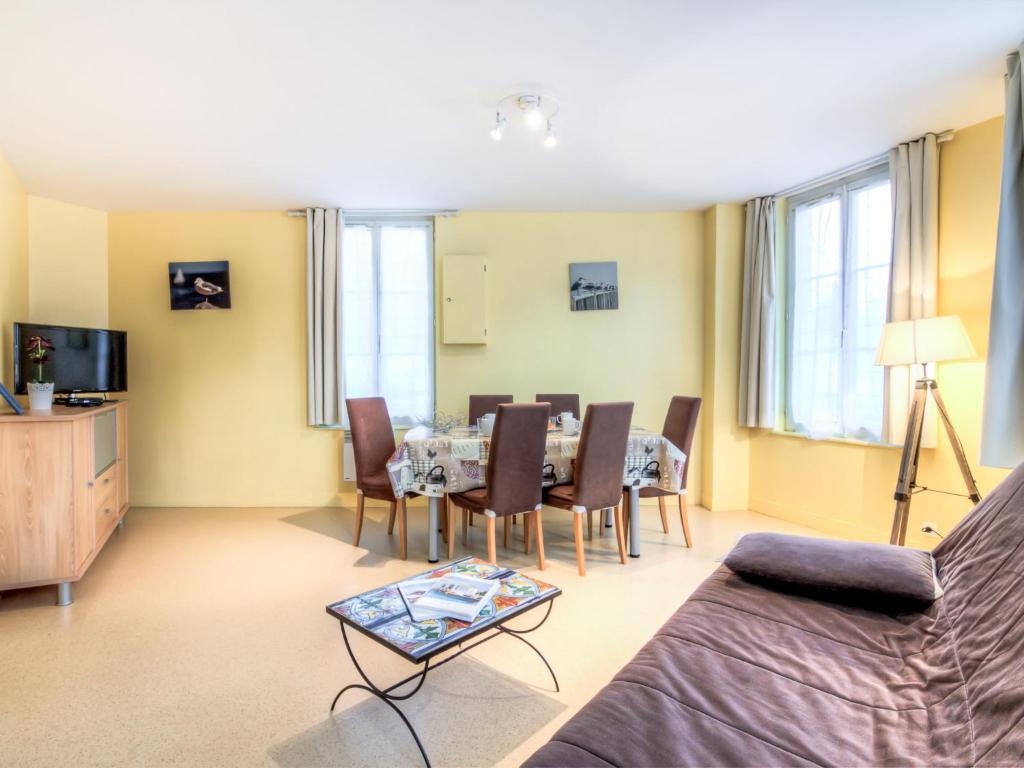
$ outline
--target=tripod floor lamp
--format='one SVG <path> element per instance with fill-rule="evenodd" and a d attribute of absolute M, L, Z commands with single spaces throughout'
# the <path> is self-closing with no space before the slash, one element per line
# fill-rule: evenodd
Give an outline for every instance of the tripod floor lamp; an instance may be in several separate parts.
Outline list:
<path fill-rule="evenodd" d="M 897 484 L 894 496 L 896 503 L 890 543 L 901 545 L 905 543 L 911 500 L 915 493 L 927 489 L 917 485 L 916 481 L 927 397 L 931 394 L 953 450 L 967 490 L 967 496 L 976 504 L 981 498 L 959 439 L 952 424 L 935 380 L 926 376 L 925 364 L 976 357 L 976 353 L 959 316 L 940 316 L 916 320 L 893 322 L 884 326 L 876 358 L 876 365 L 891 366 L 898 365 L 921 366 L 922 377 L 916 381 L 909 413 Z"/>

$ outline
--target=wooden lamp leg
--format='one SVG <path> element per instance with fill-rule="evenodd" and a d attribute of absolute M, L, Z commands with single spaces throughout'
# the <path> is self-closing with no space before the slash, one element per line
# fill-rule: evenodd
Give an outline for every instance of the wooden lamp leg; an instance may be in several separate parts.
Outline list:
<path fill-rule="evenodd" d="M 669 533 L 666 505 L 664 496 L 657 496 L 663 531 L 666 535 Z"/>
<path fill-rule="evenodd" d="M 400 556 L 402 560 L 407 560 L 407 511 L 406 498 L 403 496 L 399 501 L 398 519 Z"/>
<path fill-rule="evenodd" d="M 582 528 L 583 518 L 583 513 L 574 511 L 573 516 L 574 536 L 577 562 L 579 574 L 584 577 L 586 573 L 583 543 L 583 532 Z"/>
<path fill-rule="evenodd" d="M 487 553 L 489 562 L 496 565 L 496 544 L 495 537 L 496 533 L 495 528 L 495 518 L 489 515 L 485 515 L 486 523 Z"/>
<path fill-rule="evenodd" d="M 397 502 L 391 502 L 389 505 L 389 515 L 387 531 L 388 535 L 392 535 L 395 523 Z"/>
<path fill-rule="evenodd" d="M 354 529 L 353 540 L 353 546 L 358 547 L 361 535 L 363 521 L 365 498 L 362 492 L 357 492 L 357 498 Z"/>
<path fill-rule="evenodd" d="M 621 564 L 626 564 L 626 557 L 625 540 L 623 528 L 623 520 L 621 511 L 617 505 L 614 512 L 614 516 L 615 530 L 620 559 Z"/>
<path fill-rule="evenodd" d="M 688 505 L 685 496 L 679 493 L 678 498 L 679 509 L 685 542 L 687 548 L 692 548 L 692 542 L 688 516 Z"/>
<path fill-rule="evenodd" d="M 546 566 L 543 534 L 541 514 L 541 510 L 539 507 L 532 515 L 532 523 L 531 528 L 535 529 L 537 541 L 538 565 L 539 569 L 543 571 Z"/>

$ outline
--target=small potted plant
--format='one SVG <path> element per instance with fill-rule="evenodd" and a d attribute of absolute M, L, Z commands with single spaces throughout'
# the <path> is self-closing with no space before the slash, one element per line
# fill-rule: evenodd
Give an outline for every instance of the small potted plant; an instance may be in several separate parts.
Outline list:
<path fill-rule="evenodd" d="M 50 340 L 41 336 L 33 336 L 28 339 L 26 346 L 27 357 L 36 367 L 36 377 L 27 383 L 30 407 L 31 411 L 48 411 L 52 410 L 54 387 L 54 381 L 44 381 L 44 364 L 49 360 L 48 353 L 55 349 Z"/>

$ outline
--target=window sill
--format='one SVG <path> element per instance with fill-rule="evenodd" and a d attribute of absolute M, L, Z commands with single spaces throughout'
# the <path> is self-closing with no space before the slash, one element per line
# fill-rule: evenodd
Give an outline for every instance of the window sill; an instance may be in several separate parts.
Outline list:
<path fill-rule="evenodd" d="M 805 434 L 786 430 L 772 429 L 767 432 L 773 436 L 777 436 L 804 440 L 809 442 L 824 443 L 833 443 L 847 446 L 886 449 L 902 450 L 903 446 L 894 444 L 865 441 L 852 438 L 829 437 L 821 438 L 813 438 Z"/>

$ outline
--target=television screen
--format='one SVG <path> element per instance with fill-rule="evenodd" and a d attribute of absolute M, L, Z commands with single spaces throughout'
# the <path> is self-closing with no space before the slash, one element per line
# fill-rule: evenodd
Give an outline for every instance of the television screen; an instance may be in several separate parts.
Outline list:
<path fill-rule="evenodd" d="M 27 340 L 34 336 L 42 336 L 53 344 L 54 350 L 48 354 L 49 360 L 43 364 L 43 381 L 54 381 L 56 393 L 89 392 L 110 392 L 127 391 L 126 331 L 69 327 L 15 322 L 13 337 L 15 350 L 14 359 L 15 389 L 18 394 L 26 394 L 27 382 L 38 379 L 38 366 L 29 359 L 25 347 Z"/>

